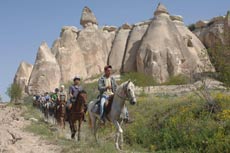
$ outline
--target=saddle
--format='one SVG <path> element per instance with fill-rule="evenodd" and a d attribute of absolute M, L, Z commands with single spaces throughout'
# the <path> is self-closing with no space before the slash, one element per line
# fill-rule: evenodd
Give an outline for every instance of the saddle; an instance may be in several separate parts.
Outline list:
<path fill-rule="evenodd" d="M 111 111 L 112 102 L 113 102 L 114 95 L 110 95 L 112 96 L 109 96 L 108 100 L 105 102 L 104 107 L 104 112 L 106 115 L 109 114 L 110 110 Z M 99 98 L 92 109 L 92 113 L 93 112 L 99 115 L 100 113 L 100 103 L 101 97 L 100 100 Z"/>

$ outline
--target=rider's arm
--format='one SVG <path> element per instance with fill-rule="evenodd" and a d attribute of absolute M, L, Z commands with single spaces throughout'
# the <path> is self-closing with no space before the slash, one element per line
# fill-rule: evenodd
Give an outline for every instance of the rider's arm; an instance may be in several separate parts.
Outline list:
<path fill-rule="evenodd" d="M 102 78 L 101 77 L 98 81 L 98 89 L 102 94 L 105 90 L 106 91 L 107 88 L 104 83 Z"/>
<path fill-rule="evenodd" d="M 69 97 L 71 98 L 75 95 L 72 95 L 73 91 L 72 86 L 70 86 L 69 89 Z"/>
<path fill-rule="evenodd" d="M 113 83 L 112 86 L 114 87 L 112 87 L 114 91 L 112 92 L 115 92 L 117 88 L 117 84 L 115 78 L 113 77 L 111 78 Z"/>

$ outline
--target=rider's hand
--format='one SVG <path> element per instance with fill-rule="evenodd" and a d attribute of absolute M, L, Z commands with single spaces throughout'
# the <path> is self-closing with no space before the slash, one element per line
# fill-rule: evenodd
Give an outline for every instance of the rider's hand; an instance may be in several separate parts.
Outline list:
<path fill-rule="evenodd" d="M 110 89 L 111 89 L 111 86 L 108 86 L 105 88 Z"/>

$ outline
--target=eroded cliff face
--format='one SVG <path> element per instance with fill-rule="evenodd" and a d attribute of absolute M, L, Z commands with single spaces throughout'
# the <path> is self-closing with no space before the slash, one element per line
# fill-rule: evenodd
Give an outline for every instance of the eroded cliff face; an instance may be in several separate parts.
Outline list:
<path fill-rule="evenodd" d="M 148 20 L 131 25 L 127 24 L 123 24 L 121 27 L 109 26 L 98 27 L 98 22 L 93 12 L 87 6 L 83 10 L 80 22 L 84 29 L 79 29 L 73 26 L 64 26 L 61 31 L 60 37 L 55 40 L 51 49 L 44 43 L 40 46 L 34 66 L 28 84 L 28 93 L 41 93 L 45 91 L 51 91 L 61 83 L 64 83 L 70 80 L 76 75 L 80 75 L 83 79 L 103 72 L 103 68 L 106 64 L 110 64 L 113 66 L 113 70 L 120 72 L 138 72 L 147 74 L 155 77 L 158 82 L 164 82 L 172 75 L 194 73 L 209 71 L 215 71 L 211 64 L 205 48 L 197 36 L 190 32 L 184 24 L 182 16 L 171 16 L 164 5 L 159 4 L 154 14 L 154 17 Z"/>
<path fill-rule="evenodd" d="M 213 45 L 220 44 L 225 44 L 226 39 L 225 41 L 224 31 L 226 31 L 226 33 L 230 31 L 230 11 L 228 11 L 226 15 L 227 16 L 219 16 L 215 17 L 208 21 L 203 21 L 201 20 L 195 23 L 194 25 L 194 29 L 192 29 L 192 32 L 195 33 L 195 34 L 205 46 L 207 48 L 213 47 Z"/>

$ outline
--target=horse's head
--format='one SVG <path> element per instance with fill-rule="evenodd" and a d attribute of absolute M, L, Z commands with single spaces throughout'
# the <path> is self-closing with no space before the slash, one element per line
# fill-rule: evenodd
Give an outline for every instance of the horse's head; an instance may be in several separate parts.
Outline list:
<path fill-rule="evenodd" d="M 127 80 L 127 84 L 126 82 L 124 86 L 125 93 L 130 102 L 131 105 L 135 105 L 137 101 L 136 100 L 135 92 L 133 91 L 135 91 L 135 87 L 133 83 L 134 82 L 128 81 Z"/>
<path fill-rule="evenodd" d="M 80 91 L 79 92 L 79 93 L 77 97 L 76 101 L 81 103 L 84 104 L 86 103 L 87 99 L 87 92 L 84 90 Z"/>

